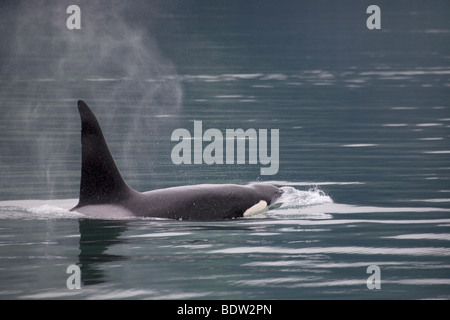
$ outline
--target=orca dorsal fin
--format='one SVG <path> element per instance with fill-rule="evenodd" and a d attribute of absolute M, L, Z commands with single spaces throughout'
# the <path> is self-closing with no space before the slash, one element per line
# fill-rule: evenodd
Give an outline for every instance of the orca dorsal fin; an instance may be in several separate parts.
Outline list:
<path fill-rule="evenodd" d="M 79 202 L 77 206 L 117 202 L 128 197 L 134 190 L 129 187 L 123 179 L 117 166 L 116 165 L 103 134 L 100 126 L 94 114 L 85 102 L 80 100 L 78 103 L 78 109 L 80 114 L 82 126 L 81 134 L 82 150 L 82 164 Z"/>

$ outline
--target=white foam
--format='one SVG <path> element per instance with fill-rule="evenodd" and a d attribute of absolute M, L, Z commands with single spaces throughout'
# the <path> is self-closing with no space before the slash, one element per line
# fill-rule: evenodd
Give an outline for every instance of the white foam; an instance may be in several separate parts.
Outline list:
<path fill-rule="evenodd" d="M 281 74 L 269 74 L 265 76 L 260 80 L 285 80 L 289 77 L 287 75 Z"/>
<path fill-rule="evenodd" d="M 444 124 L 440 123 L 419 123 L 415 125 L 418 127 L 428 127 L 441 126 Z"/>
<path fill-rule="evenodd" d="M 297 208 L 306 206 L 321 205 L 319 204 L 333 203 L 333 200 L 321 190 L 319 188 L 315 187 L 306 191 L 298 190 L 292 187 L 281 187 L 280 189 L 284 192 L 278 201 L 283 203 L 280 209 L 284 207 Z"/>
<path fill-rule="evenodd" d="M 227 77 L 228 77 L 240 79 L 254 79 L 262 76 L 264 75 L 260 73 L 257 73 L 253 74 L 225 74 L 222 76 Z"/>
<path fill-rule="evenodd" d="M 296 182 L 280 180 L 273 180 L 271 181 L 265 181 L 265 183 L 267 183 L 279 186 L 316 186 L 337 185 L 358 185 L 365 184 L 364 182 L 360 182 L 354 181 L 355 182 L 349 181 L 351 182 L 341 181 L 334 182 L 332 181 L 314 182 L 308 181 L 310 182 Z"/>
<path fill-rule="evenodd" d="M 410 200 L 413 202 L 426 202 L 439 203 L 450 202 L 450 198 L 435 198 L 431 199 L 424 199 Z"/>
<path fill-rule="evenodd" d="M 130 238 L 156 238 L 165 237 L 182 236 L 189 235 L 192 233 L 188 232 L 161 232 L 157 233 L 151 233 L 136 235 L 132 235 L 128 237 Z"/>
<path fill-rule="evenodd" d="M 65 199 L 61 200 L 28 200 L 6 201 L 0 201 L 0 219 L 56 219 L 60 218 L 77 219 L 85 216 L 77 212 L 69 211 L 77 204 L 77 199 Z"/>
<path fill-rule="evenodd" d="M 234 99 L 241 98 L 244 96 L 240 95 L 216 95 L 215 97 L 219 99 Z"/>
<path fill-rule="evenodd" d="M 405 127 L 409 125 L 405 123 L 387 123 L 382 125 L 384 127 Z"/>
<path fill-rule="evenodd" d="M 26 211 L 35 215 L 36 218 L 43 219 L 62 219 L 60 218 L 77 219 L 85 216 L 81 213 L 69 211 L 68 209 L 56 206 L 46 204 L 41 206 L 27 208 Z"/>
<path fill-rule="evenodd" d="M 428 151 L 422 153 L 429 154 L 450 154 L 450 150 L 439 150 L 437 151 Z"/>
<path fill-rule="evenodd" d="M 406 76 L 425 75 L 443 75 L 450 74 L 450 70 L 429 70 L 425 69 L 423 70 L 415 70 L 393 71 L 377 71 L 363 72 L 359 74 L 362 75 L 366 76 L 370 75 L 373 75 L 385 77 L 388 77 L 400 75 Z"/>
<path fill-rule="evenodd" d="M 252 247 L 247 246 L 243 247 L 236 247 L 214 250 L 209 253 L 224 254 L 283 254 L 287 255 L 310 254 L 340 254 L 363 255 L 400 255 L 423 256 L 450 256 L 450 249 L 439 247 L 435 248 L 431 247 L 404 248 L 392 247 L 375 247 L 353 246 L 320 247 L 293 248 L 279 247 L 270 247 L 264 246 Z"/>
<path fill-rule="evenodd" d="M 354 148 L 365 147 L 370 147 L 377 146 L 377 144 L 345 144 L 347 145 L 342 145 L 342 147 L 350 147 Z"/>
<path fill-rule="evenodd" d="M 419 108 L 417 107 L 393 107 L 390 109 L 395 110 L 415 110 Z"/>
<path fill-rule="evenodd" d="M 384 238 L 401 239 L 405 239 L 424 240 L 445 240 L 450 241 L 450 234 L 440 234 L 428 233 L 424 233 L 422 234 L 407 234 L 395 236 L 386 237 Z"/>
<path fill-rule="evenodd" d="M 329 219 L 333 217 L 330 214 L 319 211 L 308 212 L 304 209 L 333 203 L 333 200 L 321 190 L 317 186 L 306 191 L 302 190 L 298 190 L 292 187 L 285 186 L 280 188 L 283 192 L 282 196 L 276 201 L 282 205 L 275 209 L 270 210 L 267 214 L 268 217 L 280 219 Z"/>

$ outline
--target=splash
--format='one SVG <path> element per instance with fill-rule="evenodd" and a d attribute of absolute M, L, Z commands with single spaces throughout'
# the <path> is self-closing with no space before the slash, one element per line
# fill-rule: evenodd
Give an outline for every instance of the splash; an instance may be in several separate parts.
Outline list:
<path fill-rule="evenodd" d="M 285 186 L 280 188 L 283 192 L 283 194 L 277 202 L 282 204 L 281 206 L 268 212 L 267 216 L 271 218 L 286 219 L 286 218 L 293 219 L 329 219 L 333 217 L 330 214 L 319 212 L 308 213 L 301 210 L 303 209 L 328 204 L 334 204 L 332 198 L 319 188 L 317 186 L 313 187 L 308 190 L 299 190 L 292 187 Z"/>
<path fill-rule="evenodd" d="M 60 219 L 64 218 L 69 219 L 76 219 L 86 217 L 79 213 L 70 211 L 64 208 L 47 204 L 36 207 L 25 208 L 25 211 L 32 214 L 34 219 Z"/>
<path fill-rule="evenodd" d="M 85 218 L 85 216 L 79 213 L 70 211 L 70 210 L 76 203 L 77 199 L 65 199 L 61 200 L 27 200 L 5 201 L 0 201 L 0 219 L 23 219 L 42 220 L 65 219 L 74 219 Z"/>
<path fill-rule="evenodd" d="M 290 208 L 299 208 L 307 206 L 317 205 L 324 204 L 333 203 L 333 200 L 326 193 L 316 186 L 306 191 L 296 189 L 292 187 L 281 187 L 283 194 L 279 201 L 285 203 L 282 207 L 286 206 Z"/>
<path fill-rule="evenodd" d="M 325 211 L 328 212 L 333 212 L 333 208 L 327 204 L 336 205 L 328 195 L 318 187 L 313 187 L 307 190 L 299 190 L 292 187 L 285 186 L 280 188 L 284 193 L 277 202 L 280 206 L 265 212 L 260 215 L 252 215 L 249 219 L 262 218 L 285 219 L 328 219 L 332 218 L 332 214 L 326 213 L 322 210 L 323 206 L 327 206 Z M 0 219 L 69 219 L 90 218 L 82 214 L 70 211 L 76 204 L 79 199 L 60 199 L 56 200 L 26 200 L 0 201 Z M 146 217 L 131 217 L 129 218 L 120 218 L 120 220 L 136 220 L 167 220 L 158 218 Z M 347 210 L 348 206 L 344 208 Z"/>

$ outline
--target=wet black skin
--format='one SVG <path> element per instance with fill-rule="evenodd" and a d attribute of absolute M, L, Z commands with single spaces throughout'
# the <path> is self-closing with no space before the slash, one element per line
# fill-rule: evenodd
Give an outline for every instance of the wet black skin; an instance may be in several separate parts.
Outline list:
<path fill-rule="evenodd" d="M 153 190 L 141 193 L 129 187 L 122 177 L 111 154 L 96 117 L 87 104 L 80 100 L 78 106 L 82 124 L 81 138 L 82 146 L 82 164 L 79 203 L 71 210 L 99 218 L 122 217 L 148 217 L 190 220 L 221 220 L 242 217 L 245 211 L 262 200 L 266 201 L 268 205 L 273 204 L 280 196 L 282 191 L 273 185 L 260 183 L 246 185 L 224 184 L 211 184 L 193 185 Z"/>

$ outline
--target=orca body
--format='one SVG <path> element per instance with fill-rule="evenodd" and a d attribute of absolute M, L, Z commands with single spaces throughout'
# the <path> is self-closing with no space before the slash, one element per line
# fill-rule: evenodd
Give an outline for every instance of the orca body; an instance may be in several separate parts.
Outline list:
<path fill-rule="evenodd" d="M 159 189 L 141 193 L 129 187 L 122 177 L 109 149 L 97 119 L 86 103 L 80 100 L 78 106 L 82 124 L 81 136 L 82 148 L 82 164 L 79 203 L 71 210 L 90 216 L 98 218 L 145 217 L 190 220 L 217 220 L 232 219 L 267 210 L 280 196 L 282 191 L 274 186 L 262 183 L 246 185 L 223 184 L 225 185 L 206 184 Z"/>

